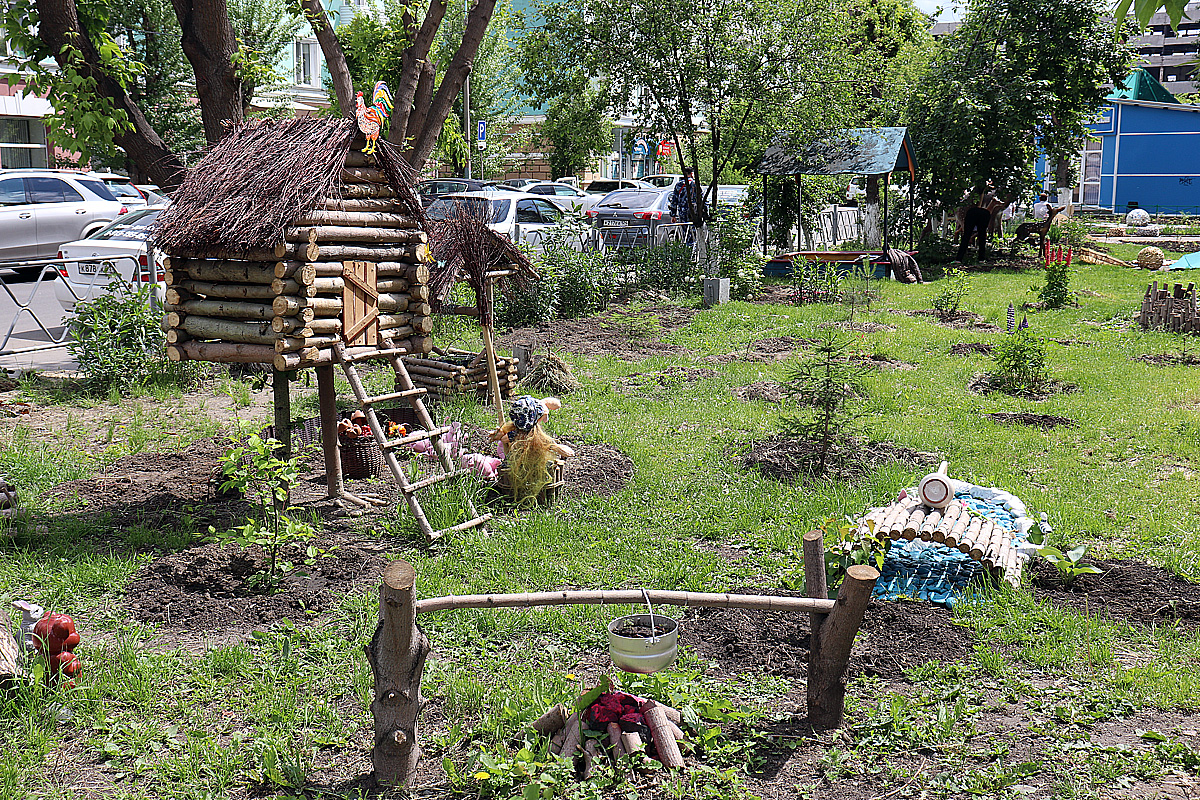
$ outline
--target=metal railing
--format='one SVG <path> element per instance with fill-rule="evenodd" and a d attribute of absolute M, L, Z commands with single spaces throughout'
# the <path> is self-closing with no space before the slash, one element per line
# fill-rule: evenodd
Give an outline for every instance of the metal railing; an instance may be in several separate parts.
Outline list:
<path fill-rule="evenodd" d="M 62 259 L 40 259 L 17 262 L 0 262 L 0 270 L 6 269 L 25 274 L 38 269 L 38 275 L 27 298 L 20 300 L 14 286 L 28 286 L 30 282 L 5 279 L 4 272 L 0 271 L 0 306 L 9 318 L 0 340 L 0 357 L 50 350 L 65 347 L 70 337 L 70 324 L 56 294 L 51 300 L 54 313 L 62 324 L 48 324 L 46 309 L 40 308 L 47 293 L 55 295 L 54 285 L 59 285 L 76 302 L 92 299 L 104 293 L 105 287 L 114 280 L 124 281 L 117 269 L 118 264 L 125 261 L 132 262 L 133 288 L 154 281 L 153 266 L 143 266 L 136 256 L 114 256 L 100 260 Z M 67 263 L 78 263 L 81 267 L 80 272 L 89 278 L 80 291 L 75 288 L 82 284 L 60 280 L 60 270 L 65 270 Z M 14 348 L 9 346 L 13 338 L 24 339 L 40 333 L 47 343 Z M 36 330 L 16 332 L 17 324 L 27 317 L 36 325 Z M 151 303 L 159 301 L 156 292 L 151 292 Z M 53 332 L 61 326 L 61 333 Z"/>

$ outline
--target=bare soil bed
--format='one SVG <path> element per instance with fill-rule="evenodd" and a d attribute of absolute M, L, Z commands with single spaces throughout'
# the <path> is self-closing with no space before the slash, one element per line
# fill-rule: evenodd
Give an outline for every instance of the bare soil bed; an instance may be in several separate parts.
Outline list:
<path fill-rule="evenodd" d="M 814 343 L 814 339 L 789 336 L 782 336 L 757 340 L 749 343 L 745 349 L 721 355 L 709 356 L 705 360 L 711 363 L 725 364 L 730 363 L 773 363 L 789 358 L 797 348 L 808 346 Z"/>
<path fill-rule="evenodd" d="M 1080 387 L 1073 383 L 1051 380 L 1039 391 L 1023 391 L 1015 392 L 1002 388 L 998 380 L 993 375 L 986 373 L 976 373 L 967 383 L 967 390 L 972 393 L 982 395 L 994 392 L 1000 392 L 1014 396 L 1037 401 L 1044 400 L 1055 394 L 1068 394 L 1080 391 Z"/>
<path fill-rule="evenodd" d="M 986 322 L 984 317 L 976 313 L 962 310 L 948 314 L 932 309 L 907 310 L 899 309 L 888 309 L 891 313 L 905 316 L 930 318 L 937 324 L 947 328 L 959 330 L 966 329 L 989 332 L 1000 330 L 997 326 Z"/>
<path fill-rule="evenodd" d="M 694 384 L 717 375 L 712 369 L 700 367 L 689 367 L 676 364 L 663 370 L 641 373 L 633 373 L 617 381 L 614 388 L 624 394 L 648 398 L 662 399 L 675 389 L 686 384 Z"/>
<path fill-rule="evenodd" d="M 818 478 L 816 471 L 819 465 L 819 444 L 814 441 L 778 435 L 752 442 L 741 458 L 741 464 L 744 469 L 756 469 L 764 475 L 786 483 L 801 483 Z M 859 479 L 873 469 L 889 461 L 920 465 L 937 465 L 940 459 L 936 454 L 922 452 L 886 442 L 869 442 L 857 440 L 843 445 L 835 445 L 829 454 L 826 478 L 849 481 Z"/>
<path fill-rule="evenodd" d="M 1055 567 L 1041 559 L 1033 559 L 1028 566 L 1036 596 L 1083 613 L 1105 613 L 1118 621 L 1129 621 L 1143 625 L 1182 625 L 1188 627 L 1200 626 L 1200 586 L 1162 568 L 1131 560 L 1098 560 L 1087 562 L 1102 570 L 1102 574 L 1081 576 L 1069 587 L 1064 585 Z"/>
<path fill-rule="evenodd" d="M 739 387 L 735 387 L 731 391 L 735 398 L 744 402 L 751 402 L 757 400 L 778 404 L 783 402 L 784 394 L 782 385 L 775 381 L 762 380 Z"/>
<path fill-rule="evenodd" d="M 1132 357 L 1132 360 L 1147 363 L 1156 366 L 1195 366 L 1200 365 L 1200 356 L 1185 352 L 1172 353 L 1143 354 Z"/>
<path fill-rule="evenodd" d="M 989 412 L 982 415 L 1001 424 L 1010 425 L 1019 424 L 1048 429 L 1060 426 L 1065 426 L 1069 427 L 1075 425 L 1074 420 L 1060 416 L 1022 412 Z"/>
<path fill-rule="evenodd" d="M 524 345 L 537 350 L 563 351 L 586 356 L 614 356 L 641 361 L 653 356 L 686 354 L 689 350 L 678 345 L 663 342 L 659 337 L 688 324 L 696 314 L 696 309 L 669 305 L 648 306 L 638 309 L 615 305 L 607 311 L 596 316 L 556 320 L 538 325 L 513 329 L 498 339 L 502 346 Z"/>
<path fill-rule="evenodd" d="M 968 342 L 953 345 L 948 352 L 952 355 L 966 356 L 969 355 L 991 355 L 994 345 L 988 343 L 976 342 Z"/>

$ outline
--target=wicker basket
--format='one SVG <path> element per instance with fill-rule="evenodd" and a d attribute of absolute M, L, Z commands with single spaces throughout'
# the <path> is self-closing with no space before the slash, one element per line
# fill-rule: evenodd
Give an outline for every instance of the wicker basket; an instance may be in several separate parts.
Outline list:
<path fill-rule="evenodd" d="M 372 437 L 368 436 L 351 442 L 339 441 L 339 450 L 344 477 L 360 479 L 374 477 L 383 473 L 385 466 L 382 452 Z M 292 424 L 292 446 L 294 452 L 306 447 L 319 446 L 322 441 L 319 415 Z M 409 405 L 392 408 L 377 408 L 376 413 L 384 425 L 388 421 L 407 426 L 411 431 L 419 426 L 415 410 Z M 260 434 L 263 438 L 274 438 L 274 425 L 263 428 Z M 393 450 L 398 459 L 406 459 L 410 453 L 404 449 Z M 349 417 L 352 412 L 348 410 L 339 412 L 339 418 Z"/>
<path fill-rule="evenodd" d="M 339 450 L 343 476 L 352 479 L 364 479 L 378 476 L 383 471 L 385 464 L 382 452 L 373 438 L 364 437 L 350 442 L 339 441 Z"/>

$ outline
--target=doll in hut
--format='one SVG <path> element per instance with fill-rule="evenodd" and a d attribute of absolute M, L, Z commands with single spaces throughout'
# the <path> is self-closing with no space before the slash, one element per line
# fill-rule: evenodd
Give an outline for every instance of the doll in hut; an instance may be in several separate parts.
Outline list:
<path fill-rule="evenodd" d="M 561 409 L 561 403 L 557 398 L 549 397 L 542 400 L 526 395 L 513 400 L 509 408 L 509 420 L 490 434 L 491 441 L 497 442 L 499 455 L 504 458 L 515 502 L 519 505 L 537 502 L 537 498 L 552 481 L 552 468 L 557 461 L 574 455 L 572 448 L 558 442 L 541 427 L 548 419 L 549 411 Z"/>

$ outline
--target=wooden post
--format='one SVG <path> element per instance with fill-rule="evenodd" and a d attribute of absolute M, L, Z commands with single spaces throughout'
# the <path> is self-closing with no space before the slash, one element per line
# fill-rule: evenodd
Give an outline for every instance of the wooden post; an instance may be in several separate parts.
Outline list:
<path fill-rule="evenodd" d="M 498 417 L 498 426 L 503 426 L 505 422 L 502 399 L 499 388 L 495 349 L 493 338 L 492 324 L 489 318 L 482 326 L 483 341 L 487 364 L 489 389 L 492 394 Z M 485 299 L 486 307 L 491 312 L 494 308 L 494 279 L 487 279 L 484 284 L 485 288 Z"/>
<path fill-rule="evenodd" d="M 280 442 L 281 446 L 276 453 L 276 457 L 285 460 L 291 457 L 292 453 L 290 386 L 291 373 L 272 368 L 272 382 L 274 406 L 274 438 Z M 287 487 L 288 496 L 282 502 L 282 508 L 286 508 L 290 503 L 290 486 Z M 281 501 L 276 501 L 277 507 Z"/>
<path fill-rule="evenodd" d="M 845 673 L 854 638 L 859 629 L 876 580 L 880 577 L 878 571 L 868 565 L 856 565 L 848 568 L 846 576 L 840 588 L 835 605 L 811 641 L 807 689 L 807 697 L 809 721 L 814 727 L 830 729 L 839 727 L 843 721 L 845 686 Z"/>
<path fill-rule="evenodd" d="M 806 533 L 803 538 L 803 551 L 806 593 L 810 598 L 828 599 L 823 535 L 821 531 L 815 530 Z M 814 642 L 818 636 L 819 630 L 827 615 L 819 612 L 811 612 L 810 617 L 810 637 Z"/>
<path fill-rule="evenodd" d="M 337 412 L 334 368 L 332 364 L 316 366 L 322 441 L 328 491 L 327 496 L 331 498 L 340 498 L 344 496 L 344 484 L 337 433 Z"/>
<path fill-rule="evenodd" d="M 370 707 L 374 722 L 375 743 L 372 755 L 376 783 L 388 785 L 406 785 L 415 772 L 421 753 L 418 735 L 418 723 L 424 700 L 421 695 L 421 683 L 425 659 L 429 651 L 429 642 L 416 624 L 416 572 L 408 562 L 398 560 L 390 563 L 384 570 L 380 592 L 378 625 L 366 652 L 374 677 L 374 699 Z"/>

